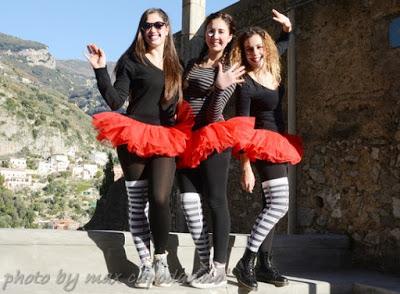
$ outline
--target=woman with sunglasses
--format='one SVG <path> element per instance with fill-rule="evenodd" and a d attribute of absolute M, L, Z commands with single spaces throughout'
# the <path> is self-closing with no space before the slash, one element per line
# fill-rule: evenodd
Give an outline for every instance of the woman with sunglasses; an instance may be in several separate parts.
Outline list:
<path fill-rule="evenodd" d="M 273 284 L 277 286 L 284 286 L 288 284 L 288 280 L 280 274 L 272 264 L 271 257 L 271 252 L 275 226 L 288 210 L 289 198 L 289 189 L 287 173 L 287 163 L 296 164 L 300 161 L 303 152 L 300 138 L 284 133 L 282 106 L 283 89 L 280 85 L 281 79 L 279 51 L 273 40 L 266 31 L 258 27 L 252 27 L 245 30 L 238 38 L 233 50 L 232 60 L 244 65 L 247 71 L 244 77 L 245 82 L 237 87 L 237 116 L 255 116 L 255 131 L 246 133 L 248 136 L 236 150 L 241 159 L 242 179 L 241 183 L 244 190 L 251 193 L 255 184 L 255 178 L 249 161 L 253 161 L 262 181 L 263 199 L 263 208 L 258 216 L 250 234 L 245 252 L 233 270 L 234 274 L 240 283 L 251 290 L 257 290 L 257 280 Z M 281 39 L 288 39 L 288 34 L 292 29 L 290 21 L 286 16 L 280 15 L 284 33 Z M 258 266 L 255 265 L 258 252 Z"/>
<path fill-rule="evenodd" d="M 182 96 L 181 90 L 182 70 L 173 41 L 170 22 L 166 13 L 160 9 L 148 9 L 142 14 L 135 38 L 130 46 L 118 61 L 115 69 L 116 79 L 113 85 L 107 72 L 105 54 L 103 50 L 94 44 L 88 45 L 88 59 L 95 71 L 99 91 L 112 110 L 118 110 L 129 96 L 129 103 L 125 115 L 111 112 L 104 112 L 93 116 L 93 123 L 99 132 L 98 139 L 110 141 L 117 149 L 118 157 L 123 170 L 128 198 L 129 224 L 133 239 L 141 261 L 141 270 L 134 286 L 141 288 L 149 288 L 153 283 L 158 286 L 170 286 L 172 281 L 168 267 L 166 250 L 169 232 L 170 220 L 169 198 L 171 193 L 175 171 L 175 157 L 185 149 L 186 135 L 175 127 L 176 107 Z M 154 244 L 154 262 L 152 262 L 150 250 L 150 239 L 152 234 Z"/>

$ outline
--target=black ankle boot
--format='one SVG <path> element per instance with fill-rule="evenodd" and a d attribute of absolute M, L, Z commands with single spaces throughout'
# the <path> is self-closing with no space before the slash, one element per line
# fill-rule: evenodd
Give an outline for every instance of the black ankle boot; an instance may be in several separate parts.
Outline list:
<path fill-rule="evenodd" d="M 280 274 L 278 270 L 274 267 L 272 263 L 272 259 L 271 255 L 267 252 L 263 252 L 259 251 L 258 254 L 258 258 L 256 268 L 256 276 L 258 281 L 273 284 L 277 287 L 282 287 L 288 285 L 288 281 L 285 277 Z"/>
<path fill-rule="evenodd" d="M 239 283 L 249 289 L 252 290 L 256 291 L 258 286 L 255 273 L 255 263 L 257 255 L 258 254 L 253 252 L 248 249 L 247 248 L 243 256 L 239 261 L 233 270 L 233 273 L 236 277 Z"/>

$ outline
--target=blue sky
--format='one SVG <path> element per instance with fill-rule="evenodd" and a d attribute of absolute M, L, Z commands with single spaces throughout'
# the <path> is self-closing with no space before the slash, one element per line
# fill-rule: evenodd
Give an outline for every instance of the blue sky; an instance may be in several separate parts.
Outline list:
<path fill-rule="evenodd" d="M 5 0 L 1 2 L 0 17 L 0 32 L 16 36 L 20 38 L 41 42 L 49 46 L 49 51 L 58 59 L 84 59 L 83 54 L 86 44 L 94 42 L 105 49 L 108 60 L 116 60 L 120 55 L 132 42 L 140 16 L 145 9 L 152 7 L 160 7 L 168 13 L 171 19 L 174 32 L 181 30 L 181 18 L 182 4 L 181 0 L 148 0 L 144 1 L 134 0 L 53 0 Z M 206 14 L 216 11 L 234 3 L 239 0 L 207 0 Z"/>

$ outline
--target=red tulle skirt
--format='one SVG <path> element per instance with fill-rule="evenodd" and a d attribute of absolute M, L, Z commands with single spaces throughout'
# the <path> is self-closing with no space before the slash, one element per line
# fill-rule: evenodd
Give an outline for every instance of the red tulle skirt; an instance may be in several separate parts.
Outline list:
<path fill-rule="evenodd" d="M 201 128 L 192 132 L 189 140 L 187 144 L 185 152 L 178 157 L 177 166 L 179 168 L 195 168 L 212 153 L 216 152 L 220 153 L 227 149 L 237 145 L 239 138 L 245 134 L 250 130 L 254 129 L 254 118 L 248 117 L 236 117 L 225 121 L 215 122 Z"/>
<path fill-rule="evenodd" d="M 98 130 L 97 140 L 104 143 L 110 143 L 115 147 L 121 145 L 127 145 L 128 151 L 136 154 L 141 157 L 150 157 L 156 155 L 174 157 L 185 152 L 187 141 L 190 136 L 190 131 L 193 124 L 190 106 L 186 102 L 182 103 L 177 112 L 177 123 L 174 127 L 169 127 L 147 124 L 121 114 L 113 112 L 105 112 L 93 115 L 92 125 Z"/>
<path fill-rule="evenodd" d="M 238 158 L 239 158 L 241 152 L 246 153 L 247 157 L 252 161 L 259 160 L 267 161 L 275 163 L 285 163 L 296 164 L 300 162 L 304 152 L 301 138 L 298 136 L 287 134 L 282 134 L 274 131 L 263 129 L 254 129 L 243 136 L 233 148 L 233 155 Z"/>

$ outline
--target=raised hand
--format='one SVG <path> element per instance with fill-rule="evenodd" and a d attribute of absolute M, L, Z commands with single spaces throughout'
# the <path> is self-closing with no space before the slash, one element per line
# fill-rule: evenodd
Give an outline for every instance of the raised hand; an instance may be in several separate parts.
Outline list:
<path fill-rule="evenodd" d="M 230 68 L 226 71 L 224 73 L 222 63 L 218 63 L 218 72 L 217 77 L 215 81 L 215 86 L 218 88 L 223 90 L 230 86 L 230 85 L 238 83 L 242 83 L 244 80 L 240 77 L 245 73 L 245 69 L 244 66 L 240 66 L 236 63 Z"/>
<path fill-rule="evenodd" d="M 273 20 L 274 20 L 282 25 L 282 29 L 286 32 L 291 32 L 292 28 L 292 25 L 290 20 L 288 17 L 274 9 L 272 10 L 273 16 Z"/>
<path fill-rule="evenodd" d="M 88 44 L 87 47 L 88 52 L 84 54 L 91 65 L 94 69 L 102 68 L 106 67 L 106 57 L 104 51 L 100 48 L 98 47 L 94 44 Z"/>

